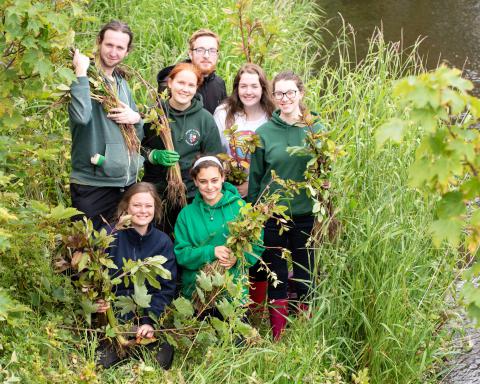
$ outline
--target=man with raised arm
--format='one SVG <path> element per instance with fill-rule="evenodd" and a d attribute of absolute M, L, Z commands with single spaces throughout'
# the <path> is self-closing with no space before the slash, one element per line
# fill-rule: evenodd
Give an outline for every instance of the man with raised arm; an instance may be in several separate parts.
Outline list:
<path fill-rule="evenodd" d="M 106 112 L 101 104 L 90 97 L 90 85 L 87 73 L 91 60 L 76 49 L 73 59 L 73 65 L 77 80 L 71 85 L 71 101 L 68 108 L 72 143 L 71 155 L 72 167 L 70 186 L 72 205 L 93 221 L 94 227 L 98 229 L 105 221 L 110 222 L 113 218 L 118 204 L 125 190 L 134 183 L 143 164 L 143 159 L 137 149 L 143 136 L 143 122 L 139 114 L 126 81 L 117 67 L 129 53 L 132 46 L 133 34 L 127 24 L 114 20 L 103 26 L 97 37 L 97 65 L 101 71 L 105 85 L 116 94 L 120 104 Z M 131 135 L 126 141 L 128 130 L 124 127 L 129 127 Z"/>
<path fill-rule="evenodd" d="M 227 96 L 225 84 L 224 80 L 216 74 L 215 70 L 219 55 L 220 42 L 219 35 L 208 29 L 200 29 L 192 34 L 189 40 L 189 60 L 201 70 L 203 77 L 202 85 L 198 88 L 197 93 L 202 96 L 204 108 L 212 114 L 213 114 L 216 108 Z M 167 77 L 174 66 L 170 66 L 161 70 L 157 76 L 157 80 L 160 93 L 166 88 Z"/>

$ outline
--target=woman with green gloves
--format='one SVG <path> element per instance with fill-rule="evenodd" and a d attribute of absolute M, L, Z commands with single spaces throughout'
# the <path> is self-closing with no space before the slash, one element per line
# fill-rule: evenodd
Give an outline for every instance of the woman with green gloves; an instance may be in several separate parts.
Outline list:
<path fill-rule="evenodd" d="M 145 137 L 142 144 L 148 160 L 144 164 L 145 171 L 143 180 L 155 184 L 160 195 L 163 199 L 167 185 L 167 168 L 179 162 L 183 180 L 187 190 L 187 200 L 191 201 L 195 195 L 196 189 L 195 185 L 189 174 L 189 169 L 196 156 L 202 153 L 216 154 L 222 152 L 221 142 L 217 127 L 211 114 L 203 108 L 202 99 L 195 94 L 203 79 L 201 73 L 196 66 L 190 63 L 180 63 L 173 68 L 168 77 L 167 84 L 171 97 L 163 104 L 170 126 L 175 151 L 166 150 L 162 140 L 150 126 L 145 127 Z M 171 236 L 179 210 L 170 208 L 167 205 L 165 219 L 159 228 Z"/>

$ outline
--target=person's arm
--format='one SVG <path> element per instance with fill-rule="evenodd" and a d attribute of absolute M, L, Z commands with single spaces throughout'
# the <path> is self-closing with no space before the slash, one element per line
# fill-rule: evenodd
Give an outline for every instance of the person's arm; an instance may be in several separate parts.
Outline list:
<path fill-rule="evenodd" d="M 171 275 L 171 279 L 169 280 L 159 277 L 156 279 L 160 282 L 161 288 L 157 289 L 149 286 L 149 294 L 153 294 L 150 305 L 146 312 L 151 312 L 157 319 L 161 316 L 165 309 L 172 301 L 175 295 L 177 275 L 177 268 L 173 251 L 173 245 L 170 239 L 166 235 L 159 240 L 164 242 L 164 248 L 158 252 L 160 254 L 167 258 L 167 260 L 163 265 L 164 268 L 170 271 Z M 152 318 L 145 316 L 140 319 L 140 324 L 153 324 Z"/>
<path fill-rule="evenodd" d="M 265 163 L 264 159 L 265 153 L 263 139 L 262 140 L 262 147 L 257 147 L 255 151 L 251 157 L 249 173 L 249 183 L 248 188 L 247 201 L 253 204 L 256 202 L 260 194 L 261 182 L 265 174 Z"/>
<path fill-rule="evenodd" d="M 212 245 L 207 245 L 197 246 L 192 243 L 190 236 L 190 230 L 187 225 L 185 218 L 185 210 L 182 210 L 178 216 L 174 231 L 175 239 L 175 243 L 174 250 L 177 261 L 179 265 L 186 269 L 193 270 L 198 270 L 207 264 L 211 263 L 216 259 L 215 254 L 215 247 Z"/>
<path fill-rule="evenodd" d="M 228 153 L 228 143 L 224 133 L 226 120 L 226 110 L 223 105 L 220 105 L 215 111 L 213 116 L 218 129 L 221 141 L 223 152 Z"/>
<path fill-rule="evenodd" d="M 73 62 L 74 70 L 77 77 L 77 80 L 72 83 L 71 88 L 71 100 L 68 107 L 70 121 L 75 125 L 87 125 L 90 121 L 92 117 L 92 102 L 90 98 L 90 91 L 89 80 L 87 76 L 87 71 L 90 64 L 90 59 L 86 56 L 80 53 L 78 49 L 74 53 Z"/>

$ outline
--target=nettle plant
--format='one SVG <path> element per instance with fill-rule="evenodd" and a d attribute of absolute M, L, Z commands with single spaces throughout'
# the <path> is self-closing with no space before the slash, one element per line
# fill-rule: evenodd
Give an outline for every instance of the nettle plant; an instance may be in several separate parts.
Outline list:
<path fill-rule="evenodd" d="M 463 246 L 472 256 L 476 254 L 480 244 L 480 211 L 478 203 L 480 194 L 480 134 L 478 128 L 480 116 L 480 100 L 468 93 L 474 88 L 471 82 L 462 78 L 460 70 L 442 66 L 435 71 L 409 77 L 396 81 L 393 92 L 398 104 L 398 116 L 391 119 L 378 128 L 376 135 L 377 144 L 381 147 L 389 140 L 400 142 L 406 138 L 416 140 L 418 135 L 420 142 L 415 154 L 415 160 L 410 169 L 410 185 L 438 197 L 435 220 L 430 228 L 434 245 L 440 246 L 444 240 L 454 247 Z M 465 273 L 466 282 L 463 289 L 463 297 L 472 316 L 480 321 L 480 291 L 471 281 L 480 274 L 480 264 L 477 263 Z"/>

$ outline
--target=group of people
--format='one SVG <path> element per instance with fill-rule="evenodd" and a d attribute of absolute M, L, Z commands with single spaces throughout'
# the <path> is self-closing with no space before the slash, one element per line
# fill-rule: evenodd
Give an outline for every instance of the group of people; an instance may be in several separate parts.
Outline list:
<path fill-rule="evenodd" d="M 234 275 L 238 275 L 238 261 L 225 244 L 228 233 L 228 222 L 235 219 L 245 201 L 255 203 L 268 184 L 273 191 L 280 186 L 271 183 L 271 172 L 275 171 L 280 178 L 301 181 L 309 158 L 305 156 L 291 156 L 285 148 L 303 145 L 307 129 L 303 121 L 305 87 L 299 76 L 290 71 L 280 72 L 270 84 L 261 66 L 249 63 L 242 66 L 234 79 L 232 93 L 228 98 L 224 81 L 215 72 L 220 50 L 220 40 L 217 34 L 207 29 L 198 30 L 189 38 L 189 59 L 160 71 L 157 77 L 159 90 L 168 89 L 168 98 L 163 105 L 171 128 L 174 150 L 167 150 L 162 140 L 150 126 L 143 123 L 128 86 L 117 67 L 131 50 L 133 35 L 127 24 L 113 20 L 101 28 L 97 38 L 97 61 L 109 87 L 116 90 L 120 104 L 106 113 L 101 104 L 90 98 L 90 86 L 87 72 L 91 60 L 77 50 L 74 55 L 73 65 L 77 80 L 72 84 L 69 112 L 72 141 L 72 171 L 70 181 L 72 205 L 90 218 L 97 229 L 114 222 L 126 214 L 131 215 L 131 229 L 115 232 L 115 242 L 108 252 L 118 267 L 125 258 L 141 259 L 159 254 L 167 258 L 166 266 L 172 273 L 172 281 L 160 280 L 161 290 L 148 287 L 152 298 L 151 306 L 139 320 L 136 336 L 150 338 L 154 336 L 154 327 L 149 312 L 158 318 L 175 296 L 175 282 L 178 271 L 182 295 L 189 298 L 194 290 L 197 273 L 207 264 L 217 261 Z M 268 298 L 272 337 L 278 341 L 286 325 L 288 310 L 287 284 L 289 276 L 287 260 L 282 257 L 282 248 L 290 249 L 292 257 L 294 290 L 297 294 L 298 311 L 307 311 L 314 264 L 313 255 L 305 246 L 313 225 L 312 204 L 302 190 L 296 197 L 283 200 L 290 218 L 287 231 L 281 230 L 275 217 L 268 221 L 264 228 L 263 246 L 254 243 L 252 254 L 245 254 L 250 266 L 250 305 L 261 305 Z M 251 156 L 248 181 L 239 186 L 225 182 L 225 167 L 216 155 L 225 152 L 238 157 L 237 149 L 231 147 L 223 132 L 234 124 L 241 135 L 258 134 L 261 144 Z M 167 206 L 162 220 L 160 212 L 167 183 L 167 169 L 179 163 L 189 205 L 178 211 Z M 129 151 L 118 124 L 133 125 L 141 146 L 140 154 Z M 256 262 L 260 257 L 277 276 L 280 284 L 271 284 L 265 271 Z M 108 303 L 98 302 L 99 312 L 105 312 Z M 129 295 L 129 289 L 117 289 L 117 295 Z M 137 182 L 142 165 L 144 169 L 143 182 Z"/>

